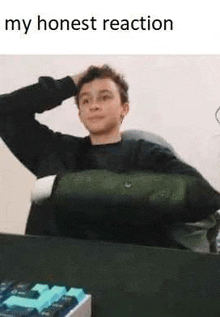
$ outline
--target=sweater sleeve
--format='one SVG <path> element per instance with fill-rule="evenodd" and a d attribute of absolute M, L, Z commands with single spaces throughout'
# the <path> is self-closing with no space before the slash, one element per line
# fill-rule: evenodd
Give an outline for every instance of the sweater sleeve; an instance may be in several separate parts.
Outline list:
<path fill-rule="evenodd" d="M 8 94 L 0 95 L 0 115 L 18 115 L 21 113 L 31 114 L 36 113 L 41 113 L 46 110 L 51 109 L 61 104 L 63 100 L 69 98 L 77 93 L 77 87 L 69 76 L 58 80 L 55 80 L 50 77 L 40 77 L 38 83 L 25 87 Z"/>
<path fill-rule="evenodd" d="M 118 173 L 102 170 L 89 170 L 77 173 L 70 173 L 57 176 L 50 201 L 56 208 L 71 214 L 71 218 L 77 221 L 87 221 L 123 224 L 132 225 L 145 225 L 158 219 L 163 219 L 165 223 L 182 222 L 195 222 L 205 218 L 220 208 L 220 196 L 204 179 L 192 176 L 142 172 Z"/>
<path fill-rule="evenodd" d="M 66 77 L 59 80 L 55 80 L 50 77 L 40 77 L 39 82 L 33 85 L 25 87 L 8 94 L 0 95 L 0 136 L 15 156 L 32 172 L 37 176 L 38 167 L 43 156 L 48 156 L 53 155 L 52 151 L 56 147 L 56 143 L 60 138 L 58 133 L 56 134 L 45 126 L 40 124 L 35 118 L 35 113 L 42 113 L 43 111 L 51 109 L 61 104 L 62 101 L 76 94 L 78 89 L 70 77 Z"/>

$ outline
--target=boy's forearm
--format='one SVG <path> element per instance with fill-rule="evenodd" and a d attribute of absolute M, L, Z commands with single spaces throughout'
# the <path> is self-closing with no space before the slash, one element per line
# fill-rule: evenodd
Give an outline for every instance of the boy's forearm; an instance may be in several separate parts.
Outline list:
<path fill-rule="evenodd" d="M 2 95 L 0 97 L 0 114 L 14 114 L 23 112 L 28 113 L 40 113 L 54 108 L 62 103 L 62 101 L 73 96 L 77 93 L 77 87 L 71 77 L 68 76 L 59 80 L 55 80 L 50 77 L 40 77 L 38 83 L 19 89 L 11 93 Z"/>

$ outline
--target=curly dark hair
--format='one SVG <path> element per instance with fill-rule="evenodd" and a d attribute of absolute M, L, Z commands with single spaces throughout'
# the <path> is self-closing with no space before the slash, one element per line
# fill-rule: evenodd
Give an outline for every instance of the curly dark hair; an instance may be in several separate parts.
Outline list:
<path fill-rule="evenodd" d="M 100 67 L 96 66 L 90 66 L 86 71 L 82 77 L 80 79 L 77 85 L 78 87 L 78 92 L 75 98 L 76 103 L 79 107 L 79 94 L 81 90 L 83 85 L 96 79 L 101 79 L 110 78 L 117 86 L 118 87 L 121 99 L 121 102 L 124 103 L 129 101 L 128 94 L 128 89 L 129 87 L 127 83 L 124 79 L 123 75 L 122 75 L 118 73 L 109 66 L 108 65 L 104 65 Z"/>

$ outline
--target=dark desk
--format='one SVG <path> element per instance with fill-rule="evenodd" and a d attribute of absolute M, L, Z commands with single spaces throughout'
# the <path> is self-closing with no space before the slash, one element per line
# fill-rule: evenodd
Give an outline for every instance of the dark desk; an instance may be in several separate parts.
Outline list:
<path fill-rule="evenodd" d="M 93 302 L 94 317 L 122 316 L 129 317 L 133 316 L 144 317 L 174 317 L 191 316 L 195 317 L 212 316 L 220 316 L 220 256 L 215 254 L 202 254 L 186 251 L 109 243 L 92 241 L 84 241 L 80 240 L 6 235 L 0 235 L 0 280 L 7 278 L 23 280 L 31 280 L 45 282 L 50 282 L 85 288 L 89 294 L 92 294 Z"/>

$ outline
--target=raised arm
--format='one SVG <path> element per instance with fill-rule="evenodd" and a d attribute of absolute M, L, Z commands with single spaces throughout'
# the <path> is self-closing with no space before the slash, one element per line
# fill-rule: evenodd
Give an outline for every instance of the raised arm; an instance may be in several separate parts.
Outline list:
<path fill-rule="evenodd" d="M 66 77 L 59 80 L 55 80 L 50 77 L 40 77 L 38 83 L 15 91 L 11 93 L 2 95 L 0 97 L 0 135 L 10 149 L 23 164 L 37 176 L 38 176 L 38 169 L 41 159 L 44 158 L 45 160 L 51 156 L 54 149 L 59 143 L 60 135 L 54 133 L 45 126 L 41 125 L 35 119 L 34 115 L 51 109 L 61 104 L 63 100 L 75 95 L 77 91 L 77 87 L 71 77 Z"/>
<path fill-rule="evenodd" d="M 77 87 L 71 77 L 68 76 L 59 80 L 55 80 L 50 77 L 40 77 L 38 83 L 25 87 L 8 94 L 0 95 L 0 115 L 18 115 L 23 113 L 28 114 L 41 113 L 45 111 L 54 108 L 62 103 L 62 101 L 76 94 L 77 90 Z"/>

